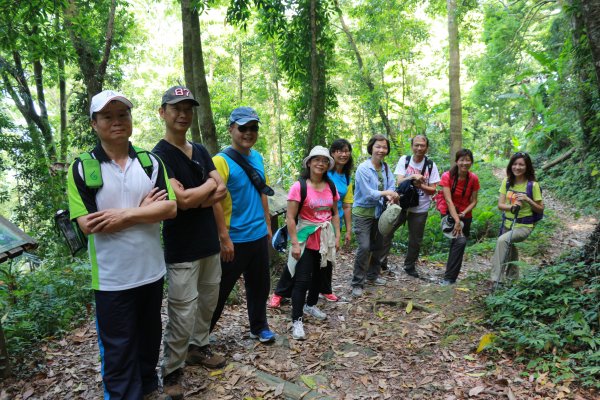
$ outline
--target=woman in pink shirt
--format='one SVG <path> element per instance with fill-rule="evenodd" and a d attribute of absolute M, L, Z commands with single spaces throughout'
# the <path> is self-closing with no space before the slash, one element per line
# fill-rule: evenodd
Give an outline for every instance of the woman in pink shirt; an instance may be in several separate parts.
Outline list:
<path fill-rule="evenodd" d="M 305 335 L 302 315 L 307 314 L 317 319 L 324 320 L 327 316 L 317 306 L 320 285 L 319 278 L 319 268 L 326 267 L 328 263 L 335 264 L 336 252 L 339 248 L 340 230 L 340 222 L 337 207 L 338 195 L 334 185 L 329 180 L 326 172 L 333 167 L 334 162 L 327 149 L 321 146 L 315 146 L 303 161 L 304 170 L 299 181 L 293 184 L 289 192 L 286 220 L 291 246 L 289 253 L 287 268 L 292 278 L 292 310 L 293 332 L 292 337 L 297 340 L 305 340 Z M 302 187 L 305 183 L 306 195 L 302 203 Z"/>

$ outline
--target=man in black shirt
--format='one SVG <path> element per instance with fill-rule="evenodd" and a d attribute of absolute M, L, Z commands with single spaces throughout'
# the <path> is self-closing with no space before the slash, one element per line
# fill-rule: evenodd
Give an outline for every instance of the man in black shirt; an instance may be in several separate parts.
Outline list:
<path fill-rule="evenodd" d="M 184 365 L 201 365 L 211 368 L 222 368 L 226 362 L 223 356 L 212 353 L 209 346 L 209 330 L 212 315 L 218 300 L 221 275 L 220 256 L 220 243 L 212 206 L 226 196 L 226 189 L 206 149 L 200 144 L 186 141 L 186 133 L 191 125 L 194 107 L 200 105 L 186 87 L 176 86 L 166 91 L 162 98 L 159 114 L 165 123 L 166 131 L 164 138 L 158 142 L 153 151 L 162 159 L 170 173 L 172 186 L 177 198 L 178 214 L 176 218 L 163 224 L 163 237 L 168 276 L 168 321 L 165 333 L 164 346 L 163 378 L 164 392 L 174 400 L 183 398 L 182 381 Z"/>

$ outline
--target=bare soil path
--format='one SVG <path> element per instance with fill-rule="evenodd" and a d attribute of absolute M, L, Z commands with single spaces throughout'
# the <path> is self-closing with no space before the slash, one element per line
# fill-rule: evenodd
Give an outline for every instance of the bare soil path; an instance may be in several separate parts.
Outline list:
<path fill-rule="evenodd" d="M 279 337 L 273 345 L 261 345 L 249 338 L 245 305 L 228 306 L 215 334 L 214 350 L 226 356 L 230 362 L 223 370 L 214 371 L 193 367 L 186 368 L 186 399 L 438 399 L 599 399 L 600 394 L 583 390 L 569 383 L 554 386 L 545 376 L 533 377 L 508 356 L 491 359 L 486 354 L 475 351 L 486 330 L 481 301 L 486 294 L 484 277 L 489 272 L 489 257 L 471 257 L 466 259 L 458 284 L 452 287 L 441 287 L 436 282 L 444 267 L 439 263 L 422 263 L 419 267 L 426 279 L 413 279 L 402 272 L 387 275 L 388 284 L 381 287 L 367 287 L 364 297 L 351 299 L 349 286 L 354 254 L 347 249 L 341 252 L 334 280 L 334 291 L 344 299 L 337 303 L 318 302 L 329 318 L 322 322 L 307 317 L 305 325 L 309 339 L 303 342 L 291 340 L 290 305 L 285 303 L 281 309 L 269 309 L 270 324 Z M 59 340 L 46 343 L 36 363 L 22 367 L 38 370 L 37 374 L 26 379 L 2 383 L 0 399 L 102 399 L 100 371 L 94 323 L 90 322 Z M 545 192 L 545 203 L 561 222 L 552 239 L 550 247 L 542 260 L 525 260 L 535 265 L 543 264 L 568 249 L 581 246 L 597 222 L 591 217 L 572 219 L 572 208 L 557 201 Z M 391 255 L 390 265 L 402 265 L 402 255 Z"/>

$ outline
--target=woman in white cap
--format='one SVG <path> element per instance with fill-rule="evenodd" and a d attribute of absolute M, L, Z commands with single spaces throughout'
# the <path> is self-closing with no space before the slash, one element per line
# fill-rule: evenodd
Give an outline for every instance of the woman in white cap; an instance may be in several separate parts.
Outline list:
<path fill-rule="evenodd" d="M 303 161 L 304 170 L 299 180 L 293 184 L 289 191 L 286 221 L 291 242 L 287 268 L 292 278 L 292 312 L 293 330 L 292 337 L 297 340 L 306 339 L 302 317 L 305 313 L 322 321 L 328 317 L 317 306 L 320 284 L 320 268 L 335 263 L 336 252 L 339 248 L 340 230 L 340 223 L 337 205 L 339 198 L 334 184 L 328 179 L 327 172 L 333 167 L 334 162 L 327 149 L 321 146 L 315 146 Z"/>
<path fill-rule="evenodd" d="M 455 165 L 442 175 L 440 183 L 443 191 L 443 197 L 438 202 L 438 209 L 441 213 L 450 223 L 454 222 L 451 233 L 452 238 L 444 277 L 440 284 L 444 286 L 454 284 L 461 270 L 463 258 L 472 219 L 472 211 L 477 204 L 480 186 L 478 176 L 469 171 L 474 162 L 473 153 L 468 149 L 460 149 L 455 156 Z"/>

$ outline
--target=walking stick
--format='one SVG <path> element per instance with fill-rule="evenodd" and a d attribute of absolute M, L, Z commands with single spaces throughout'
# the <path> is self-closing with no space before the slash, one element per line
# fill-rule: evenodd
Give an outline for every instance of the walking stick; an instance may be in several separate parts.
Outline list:
<path fill-rule="evenodd" d="M 493 291 L 497 290 L 501 282 L 500 281 L 506 272 L 508 259 L 510 255 L 512 246 L 512 240 L 514 229 L 514 225 L 516 220 L 517 220 L 520 209 L 519 205 L 515 206 L 514 216 L 511 223 L 509 236 L 507 250 L 503 258 L 503 263 L 502 261 L 501 267 L 500 274 L 497 281 L 494 282 Z"/>

